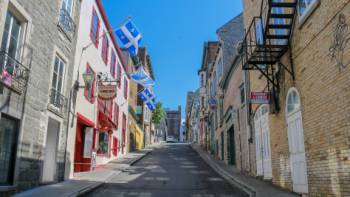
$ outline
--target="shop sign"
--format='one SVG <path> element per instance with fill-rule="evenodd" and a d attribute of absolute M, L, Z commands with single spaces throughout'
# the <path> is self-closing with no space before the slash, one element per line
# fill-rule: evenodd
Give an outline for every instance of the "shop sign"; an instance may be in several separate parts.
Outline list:
<path fill-rule="evenodd" d="M 116 85 L 99 85 L 98 97 L 103 100 L 113 100 L 115 97 L 116 99 L 117 93 L 116 91 L 117 89 Z"/>
<path fill-rule="evenodd" d="M 270 97 L 270 93 L 268 92 L 251 92 L 251 96 L 250 100 L 252 104 L 269 104 Z"/>

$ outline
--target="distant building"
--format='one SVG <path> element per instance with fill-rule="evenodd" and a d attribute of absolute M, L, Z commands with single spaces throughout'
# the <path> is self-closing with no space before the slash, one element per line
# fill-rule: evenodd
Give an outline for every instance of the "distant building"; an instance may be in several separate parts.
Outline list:
<path fill-rule="evenodd" d="M 180 136 L 179 139 L 180 142 L 185 142 L 187 138 L 186 137 L 187 130 L 186 126 L 186 122 L 185 120 L 181 120 Z"/>
<path fill-rule="evenodd" d="M 168 128 L 167 127 L 166 118 L 165 118 L 161 120 L 159 124 L 155 124 L 155 125 L 154 142 L 158 143 L 156 142 L 166 141 L 167 131 Z"/>
<path fill-rule="evenodd" d="M 178 110 L 174 110 L 166 109 L 167 118 L 166 118 L 168 130 L 168 135 L 166 136 L 173 136 L 174 138 L 179 140 L 180 136 L 181 117 L 181 106 L 178 106 Z"/>

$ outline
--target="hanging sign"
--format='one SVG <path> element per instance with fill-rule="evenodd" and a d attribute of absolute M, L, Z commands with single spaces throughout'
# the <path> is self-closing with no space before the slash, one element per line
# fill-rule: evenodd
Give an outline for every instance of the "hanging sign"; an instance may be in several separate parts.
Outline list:
<path fill-rule="evenodd" d="M 117 94 L 116 89 L 117 91 L 117 89 L 116 85 L 104 85 L 100 84 L 99 86 L 98 97 L 103 100 L 111 100 L 115 98 L 116 98 Z"/>
<path fill-rule="evenodd" d="M 251 96 L 250 100 L 252 104 L 269 104 L 270 97 L 270 93 L 268 92 L 251 92 Z"/>

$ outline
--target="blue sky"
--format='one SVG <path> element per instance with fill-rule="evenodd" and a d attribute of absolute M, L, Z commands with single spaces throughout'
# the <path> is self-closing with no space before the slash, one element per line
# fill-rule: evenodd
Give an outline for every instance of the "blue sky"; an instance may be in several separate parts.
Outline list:
<path fill-rule="evenodd" d="M 197 72 L 201 65 L 201 61 L 204 41 L 217 40 L 216 31 L 218 28 L 237 15 L 242 11 L 242 5 L 241 0 L 131 0 L 102 0 L 112 27 L 118 26 L 130 15 L 133 21 L 136 25 L 143 36 L 142 45 L 148 49 L 152 62 L 156 80 L 155 91 L 157 95 L 157 100 L 162 102 L 164 107 L 175 108 L 182 104 L 183 112 L 186 104 L 186 95 L 187 91 L 194 90 L 199 87 L 199 82 Z"/>

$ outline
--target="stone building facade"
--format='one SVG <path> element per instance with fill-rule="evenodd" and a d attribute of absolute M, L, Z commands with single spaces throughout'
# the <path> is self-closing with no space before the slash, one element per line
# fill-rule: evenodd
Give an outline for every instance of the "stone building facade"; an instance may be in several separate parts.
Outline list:
<path fill-rule="evenodd" d="M 76 28 L 80 14 L 80 1 L 60 0 L 43 1 L 31 0 L 2 0 L 0 4 L 0 30 L 1 50 L 0 54 L 1 84 L 1 90 L 0 101 L 1 105 L 0 134 L 1 158 L 0 168 L 1 185 L 6 185 L 2 191 L 15 190 L 19 191 L 28 189 L 41 184 L 60 181 L 64 180 L 64 166 L 68 155 L 66 151 L 67 129 L 67 102 L 72 84 L 76 38 Z"/>
<path fill-rule="evenodd" d="M 272 62 L 266 66 L 260 64 L 262 70 L 269 68 L 278 68 L 277 72 L 272 75 L 275 80 L 275 85 L 266 82 L 266 78 L 261 71 L 250 71 L 249 73 L 251 91 L 266 92 L 272 92 L 270 105 L 252 105 L 251 120 L 254 131 L 253 138 L 256 144 L 262 143 L 262 152 L 256 155 L 257 175 L 270 179 L 275 184 L 306 196 L 350 196 L 349 172 L 350 168 L 349 157 L 350 149 L 349 126 L 349 93 L 350 71 L 349 63 L 350 59 L 349 32 L 350 1 L 346 0 L 332 1 L 313 0 L 309 1 L 281 1 L 278 9 L 266 1 L 261 5 L 261 0 L 252 1 L 243 0 L 245 26 L 248 31 L 254 16 L 266 16 L 260 14 L 261 10 L 268 12 L 272 10 L 278 13 L 269 17 L 279 16 L 285 19 L 267 19 L 268 23 L 275 22 L 274 26 L 262 26 L 268 28 L 275 27 L 273 31 L 263 32 L 264 36 L 260 37 L 257 33 L 257 39 L 280 35 L 274 42 L 280 45 L 289 44 L 287 50 L 278 57 L 277 62 Z M 286 21 L 292 21 L 292 25 L 286 25 Z M 270 169 L 260 168 L 263 164 Z M 278 87 L 274 91 L 273 87 Z M 281 41 L 283 37 L 285 41 Z"/>
<path fill-rule="evenodd" d="M 202 63 L 201 67 L 198 72 L 200 80 L 200 106 L 201 110 L 200 119 L 200 143 L 202 147 L 209 151 L 213 153 L 215 152 L 215 129 L 216 108 L 216 104 L 214 87 L 212 82 L 214 78 L 215 75 L 212 74 L 214 63 L 215 65 L 215 59 L 218 52 L 219 42 L 216 41 L 204 42 L 203 52 Z"/>

